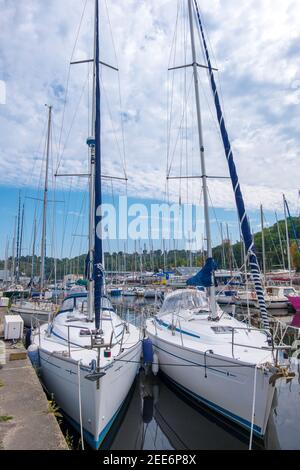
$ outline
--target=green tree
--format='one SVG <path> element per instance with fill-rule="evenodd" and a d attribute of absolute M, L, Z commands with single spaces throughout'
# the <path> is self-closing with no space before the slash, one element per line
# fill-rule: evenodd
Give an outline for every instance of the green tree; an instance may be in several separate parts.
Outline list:
<path fill-rule="evenodd" d="M 297 243 L 295 242 L 293 242 L 290 248 L 290 251 L 292 263 L 293 267 L 298 271 L 300 271 L 300 255 L 298 249 Z"/>

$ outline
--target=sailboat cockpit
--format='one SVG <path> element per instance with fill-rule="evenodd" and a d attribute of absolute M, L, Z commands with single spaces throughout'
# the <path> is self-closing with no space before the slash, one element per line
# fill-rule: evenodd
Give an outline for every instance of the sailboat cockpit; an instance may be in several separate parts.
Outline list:
<path fill-rule="evenodd" d="M 211 310 L 208 298 L 206 293 L 202 291 L 195 289 L 184 289 L 175 291 L 166 296 L 162 306 L 159 313 L 159 317 L 175 313 L 183 318 L 184 318 L 196 315 L 209 315 Z"/>

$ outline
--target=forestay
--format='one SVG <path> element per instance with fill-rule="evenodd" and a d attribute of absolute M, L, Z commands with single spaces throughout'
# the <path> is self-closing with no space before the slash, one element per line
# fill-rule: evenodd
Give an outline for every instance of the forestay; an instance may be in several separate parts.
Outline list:
<path fill-rule="evenodd" d="M 249 222 L 246 214 L 244 202 L 237 174 L 231 146 L 225 124 L 222 110 L 219 98 L 213 71 L 208 51 L 207 45 L 201 20 L 197 0 L 194 0 L 199 26 L 208 67 L 211 86 L 214 99 L 217 116 L 228 166 L 234 192 L 237 209 L 243 238 L 247 254 L 248 254 L 251 271 L 254 282 L 263 325 L 264 328 L 269 329 L 269 324 L 265 301 L 260 276 L 260 270 L 256 254 L 252 235 Z"/>

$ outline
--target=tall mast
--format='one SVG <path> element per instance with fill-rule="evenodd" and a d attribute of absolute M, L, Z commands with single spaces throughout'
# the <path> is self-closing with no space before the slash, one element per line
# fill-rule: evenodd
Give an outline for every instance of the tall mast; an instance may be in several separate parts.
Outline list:
<path fill-rule="evenodd" d="M 243 263 L 244 257 L 244 246 L 241 230 L 240 224 L 239 223 L 239 227 L 240 243 L 240 254 L 241 264 Z"/>
<path fill-rule="evenodd" d="M 175 269 L 177 266 L 177 255 L 176 246 L 175 237 L 174 240 L 174 259 Z"/>
<path fill-rule="evenodd" d="M 286 241 L 287 256 L 288 262 L 288 269 L 289 273 L 290 283 L 292 283 L 291 276 L 291 259 L 290 250 L 289 235 L 287 219 L 287 214 L 285 200 L 285 196 L 283 193 L 284 216 L 285 218 Z"/>
<path fill-rule="evenodd" d="M 279 240 L 281 252 L 283 268 L 285 271 L 285 261 L 283 247 L 282 243 L 281 232 L 277 215 L 277 213 L 275 210 L 275 215 L 277 226 Z"/>
<path fill-rule="evenodd" d="M 41 292 L 43 291 L 45 282 L 45 265 L 46 243 L 46 225 L 47 209 L 48 187 L 49 160 L 50 156 L 50 148 L 51 128 L 52 110 L 52 106 L 45 105 L 48 107 L 48 125 L 47 138 L 46 159 L 45 182 L 44 187 L 43 210 L 42 230 L 41 253 L 40 278 L 40 288 Z"/>
<path fill-rule="evenodd" d="M 283 204 L 284 214 L 285 228 L 286 244 L 286 248 L 288 260 L 288 267 L 290 280 L 290 284 L 292 284 L 292 271 L 291 258 L 290 245 L 290 241 L 289 230 L 287 220 L 287 216 L 286 205 L 285 196 L 283 193 Z"/>
<path fill-rule="evenodd" d="M 14 233 L 12 245 L 12 257 L 11 274 L 11 280 L 13 283 L 15 276 L 15 251 L 16 235 L 17 217 L 15 217 L 14 229 Z"/>
<path fill-rule="evenodd" d="M 96 330 L 101 332 L 102 321 L 101 308 L 102 299 L 104 284 L 103 247 L 102 242 L 102 209 L 101 152 L 101 114 L 100 103 L 101 99 L 100 92 L 100 73 L 99 34 L 99 1 L 95 0 L 95 40 L 94 63 L 94 124 L 94 146 L 95 154 L 94 163 L 91 164 L 93 173 L 92 172 L 91 182 L 94 187 L 94 223 L 93 227 L 94 243 L 93 276 L 94 282 L 94 298 L 95 320 Z"/>
<path fill-rule="evenodd" d="M 9 240 L 7 236 L 7 239 L 5 253 L 5 264 L 4 268 L 5 272 L 5 281 L 7 284 L 8 280 L 8 260 L 9 244 Z"/>
<path fill-rule="evenodd" d="M 204 147 L 200 106 L 200 101 L 198 77 L 195 45 L 194 30 L 192 8 L 192 0 L 188 0 L 189 17 L 191 42 L 192 54 L 193 70 L 195 93 L 198 129 L 199 143 L 201 162 L 201 167 L 203 191 L 204 211 L 205 226 L 207 243 L 207 257 L 212 259 L 212 254 L 211 233 L 209 215 L 208 193 L 205 161 L 204 154 Z M 211 314 L 212 318 L 216 318 L 217 314 L 214 281 L 209 289 L 211 308 Z"/>
<path fill-rule="evenodd" d="M 226 269 L 225 252 L 224 242 L 223 233 L 223 225 L 221 221 L 220 226 L 221 235 L 222 257 L 222 261 L 223 269 Z"/>
<path fill-rule="evenodd" d="M 139 241 L 139 243 L 140 247 L 139 245 L 140 257 L 140 281 L 142 281 L 143 264 L 143 257 L 142 248 L 140 243 L 140 239 Z"/>
<path fill-rule="evenodd" d="M 31 272 L 31 279 L 33 280 L 34 275 L 35 259 L 35 254 L 36 236 L 36 217 L 34 217 L 33 237 L 32 255 Z"/>
<path fill-rule="evenodd" d="M 136 244 L 136 239 L 134 242 L 134 280 L 136 280 L 137 274 L 136 276 L 137 268 L 136 252 L 137 249 Z"/>
<path fill-rule="evenodd" d="M 264 206 L 260 205 L 260 211 L 261 223 L 262 241 L 262 256 L 263 270 L 263 274 L 264 284 L 266 284 L 266 261 L 265 246 L 264 227 L 264 222 L 263 207 Z"/>
<path fill-rule="evenodd" d="M 189 264 L 188 264 L 191 269 L 192 265 L 192 243 L 190 234 L 190 230 L 189 233 L 189 254 L 188 252 L 189 260 Z"/>
<path fill-rule="evenodd" d="M 97 31 L 98 26 L 96 17 L 98 7 L 97 0 L 95 0 L 95 9 L 94 32 L 94 47 L 93 70 L 93 89 L 92 112 L 92 117 L 91 124 L 92 122 L 91 136 L 87 141 L 90 150 L 89 161 L 89 235 L 89 249 L 88 288 L 88 320 L 92 322 L 94 315 L 94 278 L 93 274 L 94 266 L 95 230 L 95 216 L 94 212 L 95 202 L 95 125 L 96 103 L 96 53 Z"/>
<path fill-rule="evenodd" d="M 125 273 L 127 269 L 126 262 L 126 245 L 124 242 L 124 273 Z"/>
<path fill-rule="evenodd" d="M 20 252 L 19 248 L 20 242 L 20 220 L 21 202 L 21 194 L 19 190 L 19 200 L 18 207 L 17 226 L 17 238 L 16 255 L 17 259 L 16 276 L 16 282 L 19 282 L 20 261 Z"/>
<path fill-rule="evenodd" d="M 233 258 L 232 253 L 231 242 L 230 238 L 229 231 L 228 223 L 226 223 L 227 240 L 228 244 L 228 252 L 229 268 L 231 276 L 232 276 L 233 272 Z"/>
<path fill-rule="evenodd" d="M 224 118 L 212 67 L 205 38 L 199 11 L 197 0 L 193 0 L 196 9 L 196 13 L 200 30 L 200 36 L 205 54 L 209 73 L 209 77 L 218 121 L 223 144 L 224 150 L 228 165 L 231 180 L 242 233 L 251 269 L 253 281 L 254 281 L 263 327 L 269 329 L 268 313 L 266 307 L 263 290 L 261 285 L 260 270 L 255 250 L 254 242 L 252 236 L 249 222 L 246 214 L 244 202 L 233 157 L 233 153 L 225 124 Z"/>
<path fill-rule="evenodd" d="M 162 242 L 163 246 L 163 269 L 165 273 L 166 270 L 166 258 L 165 245 L 165 241 L 163 238 Z"/>
<path fill-rule="evenodd" d="M 19 253 L 19 270 L 20 270 L 20 260 L 22 252 L 23 235 L 24 225 L 24 213 L 25 207 L 23 203 L 22 211 L 21 228 L 20 236 Z M 21 273 L 20 272 L 20 271 L 17 272 Z"/>

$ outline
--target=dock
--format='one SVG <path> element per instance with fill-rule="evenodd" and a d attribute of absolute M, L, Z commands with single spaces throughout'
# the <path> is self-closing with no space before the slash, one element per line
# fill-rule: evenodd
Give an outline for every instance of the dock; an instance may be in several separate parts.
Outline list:
<path fill-rule="evenodd" d="M 0 335 L 2 358 L 5 356 L 5 363 L 0 365 L 0 450 L 68 450 L 68 447 L 58 423 L 37 375 L 27 355 L 26 350 L 21 342 L 14 344 L 11 342 L 4 342 L 3 337 L 3 321 L 5 313 L 5 309 L 0 309 Z"/>

